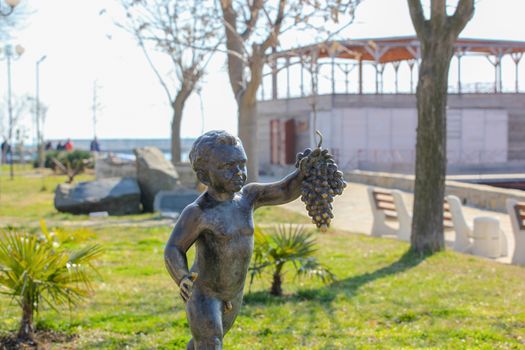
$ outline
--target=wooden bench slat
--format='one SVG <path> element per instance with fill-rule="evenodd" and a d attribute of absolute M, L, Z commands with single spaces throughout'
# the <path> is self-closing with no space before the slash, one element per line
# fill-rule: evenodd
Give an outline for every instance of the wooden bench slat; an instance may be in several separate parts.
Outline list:
<path fill-rule="evenodd" d="M 393 197 L 389 198 L 375 198 L 376 203 L 379 202 L 394 203 Z"/>
<path fill-rule="evenodd" d="M 388 210 L 395 211 L 396 209 L 395 205 L 390 203 L 382 202 L 377 203 L 377 209 Z"/>
<path fill-rule="evenodd" d="M 392 195 L 390 191 L 378 190 L 373 190 L 373 193 L 379 195 L 393 196 Z"/>
<path fill-rule="evenodd" d="M 514 208 L 516 215 L 518 223 L 518 226 L 520 230 L 525 230 L 525 202 L 519 202 L 514 205 Z"/>
<path fill-rule="evenodd" d="M 517 208 L 518 208 L 523 211 L 524 209 L 525 211 L 525 203 L 519 202 L 514 206 Z"/>
<path fill-rule="evenodd" d="M 391 219 L 393 220 L 394 218 L 396 221 L 398 217 L 397 212 L 389 210 L 385 210 L 384 212 L 385 216 L 387 219 Z"/>

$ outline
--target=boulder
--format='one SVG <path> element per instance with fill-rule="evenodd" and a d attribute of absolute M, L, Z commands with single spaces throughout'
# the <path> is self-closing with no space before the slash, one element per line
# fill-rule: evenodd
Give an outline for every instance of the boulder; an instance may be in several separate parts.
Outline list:
<path fill-rule="evenodd" d="M 141 192 L 141 199 L 144 211 L 150 212 L 154 210 L 154 199 L 156 194 L 162 190 L 174 190 L 180 185 L 179 176 L 175 168 L 171 162 L 166 160 L 162 152 L 155 147 L 134 148 L 137 167 L 137 177 Z"/>
<path fill-rule="evenodd" d="M 179 176 L 179 180 L 181 181 L 182 186 L 194 189 L 198 187 L 197 186 L 199 182 L 194 171 L 189 162 L 179 162 L 175 164 L 175 168 Z"/>
<path fill-rule="evenodd" d="M 192 189 L 182 188 L 178 188 L 180 189 L 169 191 L 159 191 L 155 197 L 154 206 L 154 210 L 160 212 L 162 216 L 171 216 L 171 213 L 176 213 L 180 214 L 185 207 L 192 202 L 201 194 L 197 191 Z"/>
<path fill-rule="evenodd" d="M 94 212 L 108 212 L 109 215 L 116 215 L 135 214 L 141 212 L 140 199 L 140 189 L 136 179 L 129 177 L 123 178 L 108 178 L 100 180 L 87 182 L 81 182 L 76 185 L 72 184 L 62 184 L 58 185 L 55 191 L 54 205 L 58 211 L 76 214 L 88 214 Z"/>
<path fill-rule="evenodd" d="M 117 177 L 137 177 L 137 168 L 135 160 L 121 158 L 111 154 L 105 155 L 97 154 L 95 160 L 95 172 L 97 180 L 106 178 Z"/>

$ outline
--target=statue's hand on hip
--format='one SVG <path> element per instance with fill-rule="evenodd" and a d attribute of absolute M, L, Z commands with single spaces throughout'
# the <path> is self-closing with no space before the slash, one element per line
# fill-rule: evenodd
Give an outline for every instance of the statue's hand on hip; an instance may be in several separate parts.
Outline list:
<path fill-rule="evenodd" d="M 192 271 L 191 275 L 188 275 L 184 277 L 181 281 L 179 285 L 180 291 L 180 295 L 185 303 L 187 303 L 190 298 L 192 294 L 193 286 L 194 281 L 197 279 L 198 274 Z"/>

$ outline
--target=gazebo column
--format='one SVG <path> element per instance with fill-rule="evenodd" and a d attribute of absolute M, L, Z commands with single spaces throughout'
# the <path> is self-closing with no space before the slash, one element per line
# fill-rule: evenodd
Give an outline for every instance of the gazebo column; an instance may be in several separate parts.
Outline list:
<path fill-rule="evenodd" d="M 363 72 L 362 59 L 363 58 L 359 57 L 358 62 L 358 92 L 361 96 L 363 93 Z"/>
<path fill-rule="evenodd" d="M 406 48 L 413 58 L 413 60 L 409 60 L 408 62 L 410 70 L 410 93 L 414 93 L 413 73 L 413 69 L 414 65 L 417 65 L 419 69 L 419 62 L 421 55 L 421 50 L 419 45 L 418 43 L 416 47 L 415 43 L 414 46 L 408 45 Z"/>
<path fill-rule="evenodd" d="M 349 73 L 355 68 L 355 64 L 349 65 L 351 64 L 345 64 L 343 65 L 338 65 L 339 68 L 344 71 L 345 77 L 345 93 L 348 94 L 349 92 Z"/>
<path fill-rule="evenodd" d="M 277 67 L 277 58 L 273 57 L 271 63 L 270 62 L 271 67 L 272 87 L 272 99 L 274 100 L 278 98 L 277 81 L 277 72 L 278 74 Z M 275 48 L 273 51 L 274 51 L 275 54 Z"/>
<path fill-rule="evenodd" d="M 502 58 L 504 54 L 503 50 L 500 48 L 496 48 L 498 49 L 491 49 L 492 54 L 493 52 L 494 57 L 494 61 L 492 61 L 490 56 L 487 56 L 487 58 L 492 65 L 494 66 L 495 70 L 495 74 L 494 91 L 495 93 L 502 92 L 502 85 L 501 68 L 501 64 Z"/>
<path fill-rule="evenodd" d="M 512 60 L 514 61 L 515 65 L 515 92 L 518 93 L 519 93 L 519 69 L 519 63 L 523 55 L 523 52 L 516 52 L 511 54 Z"/>
<path fill-rule="evenodd" d="M 398 84 L 398 72 L 400 65 L 401 61 L 393 61 L 392 64 L 394 69 L 395 75 L 395 93 L 397 94 L 399 93 Z"/>
<path fill-rule="evenodd" d="M 376 62 L 374 62 L 375 74 L 375 94 L 379 94 L 379 67 L 378 69 L 379 64 Z"/>
<path fill-rule="evenodd" d="M 303 60 L 301 57 L 300 64 L 300 87 L 301 97 L 303 97 L 305 96 L 304 85 L 304 67 Z"/>
<path fill-rule="evenodd" d="M 413 86 L 413 70 L 415 62 L 415 60 L 409 60 L 407 61 L 410 71 L 410 93 L 412 94 L 414 93 Z"/>
<path fill-rule="evenodd" d="M 380 80 L 380 86 L 379 84 L 380 89 L 380 93 L 383 94 L 384 90 L 383 87 L 383 76 L 386 64 L 379 64 L 379 69 L 378 69 Z"/>
<path fill-rule="evenodd" d="M 461 94 L 462 93 L 461 74 L 461 59 L 463 55 L 464 57 L 464 51 L 463 49 L 459 49 L 455 54 L 455 55 L 457 59 L 458 69 L 457 84 L 457 88 L 458 94 Z"/>
<path fill-rule="evenodd" d="M 374 65 L 376 72 L 376 94 L 380 93 L 379 92 L 379 77 L 380 71 L 378 67 L 380 64 L 380 60 L 383 55 L 389 50 L 389 47 L 379 47 L 374 43 L 368 45 L 370 46 L 366 46 L 365 49 L 374 59 Z M 384 66 L 381 70 L 381 74 L 382 76 L 382 71 L 384 68 Z"/>
<path fill-rule="evenodd" d="M 318 52 L 314 52 L 312 55 L 310 64 L 311 86 L 311 91 L 312 89 L 311 95 L 315 97 L 317 96 L 318 92 L 318 75 L 319 71 L 318 58 Z"/>
<path fill-rule="evenodd" d="M 291 95 L 290 90 L 290 57 L 287 57 L 286 60 L 286 70 L 287 88 L 287 98 L 289 99 Z"/>
<path fill-rule="evenodd" d="M 349 82 L 348 77 L 349 73 L 348 64 L 346 64 L 345 67 L 345 72 L 344 70 L 345 76 L 345 93 L 348 94 L 349 90 Z"/>
<path fill-rule="evenodd" d="M 261 101 L 264 101 L 265 96 L 265 92 L 264 87 L 265 86 L 264 81 L 264 73 L 263 76 L 261 80 Z"/>
<path fill-rule="evenodd" d="M 335 88 L 336 90 L 335 83 L 335 58 L 333 55 L 331 58 L 331 93 L 334 94 L 335 94 Z"/>

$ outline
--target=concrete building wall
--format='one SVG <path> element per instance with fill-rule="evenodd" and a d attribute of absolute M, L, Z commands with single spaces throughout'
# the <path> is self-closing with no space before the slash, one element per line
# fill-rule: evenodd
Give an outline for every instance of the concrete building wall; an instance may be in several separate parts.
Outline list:
<path fill-rule="evenodd" d="M 317 113 L 315 127 L 321 131 L 325 137 L 323 146 L 330 149 L 340 160 L 342 167 L 346 169 L 359 169 L 412 172 L 415 155 L 415 142 L 417 123 L 416 99 L 414 95 L 326 95 L 315 98 L 301 98 L 266 101 L 258 103 L 261 170 L 271 171 L 270 154 L 269 124 L 272 119 L 284 120 L 294 118 L 297 124 L 303 126 L 297 130 L 296 149 L 300 150 L 315 145 L 310 129 L 314 124 L 312 106 L 314 100 Z M 449 169 L 458 172 L 490 167 L 516 166 L 516 162 L 525 161 L 525 96 L 521 94 L 472 94 L 468 95 L 449 95 L 447 129 Z"/>

